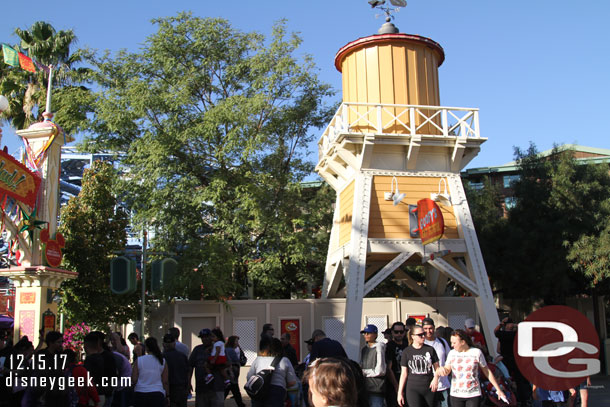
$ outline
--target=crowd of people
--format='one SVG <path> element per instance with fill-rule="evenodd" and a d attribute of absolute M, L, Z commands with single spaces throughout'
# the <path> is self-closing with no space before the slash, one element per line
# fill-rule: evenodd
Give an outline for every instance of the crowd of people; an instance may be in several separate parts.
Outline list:
<path fill-rule="evenodd" d="M 510 318 L 504 318 L 493 333 L 498 339 L 498 357 L 491 361 L 484 335 L 476 330 L 474 320 L 466 319 L 464 329 L 438 328 L 430 317 L 418 324 L 410 317 L 405 323 L 397 320 L 383 333 L 385 340 L 378 340 L 378 327 L 369 323 L 361 331 L 365 344 L 360 353 L 360 361 L 350 360 L 340 342 L 327 337 L 324 331 L 316 329 L 306 341 L 307 353 L 300 364 L 289 333 L 285 333 L 278 339 L 272 324 L 264 324 L 260 338 L 258 356 L 251 362 L 246 380 L 269 369 L 273 371 L 263 393 L 252 401 L 252 407 L 274 406 L 408 407 L 476 407 L 489 395 L 510 405 L 533 403 L 540 406 L 572 405 L 577 395 L 585 407 L 587 402 L 586 381 L 582 386 L 563 393 L 532 387 L 519 371 L 513 352 L 517 326 Z M 25 336 L 13 345 L 0 337 L 0 361 L 2 380 L 0 384 L 0 406 L 47 407 L 63 406 L 76 407 L 92 406 L 107 407 L 185 407 L 194 390 L 196 407 L 223 407 L 230 393 L 237 407 L 245 406 L 238 383 L 241 368 L 248 362 L 236 336 L 225 337 L 220 329 L 201 329 L 198 334 L 201 342 L 191 350 L 179 340 L 179 328 L 170 328 L 159 344 L 156 338 L 148 337 L 142 342 L 135 332 L 128 336 L 132 351 L 120 333 L 91 332 L 84 337 L 83 356 L 63 347 L 63 335 L 55 331 L 48 332 L 37 347 Z M 195 387 L 190 386 L 194 375 Z"/>

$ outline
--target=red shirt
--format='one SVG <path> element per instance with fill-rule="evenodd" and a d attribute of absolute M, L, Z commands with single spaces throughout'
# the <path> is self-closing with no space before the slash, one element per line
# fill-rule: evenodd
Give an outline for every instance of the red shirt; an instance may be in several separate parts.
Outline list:
<path fill-rule="evenodd" d="M 90 400 L 94 401 L 96 406 L 100 400 L 95 386 L 85 386 L 87 385 L 81 387 L 75 386 L 76 391 L 79 397 L 79 405 L 88 405 Z M 84 383 L 87 384 L 87 377 L 89 374 L 86 368 L 81 364 L 77 364 L 72 367 L 72 375 L 75 379 L 75 384 L 79 383 L 78 378 L 83 376 Z"/>
<path fill-rule="evenodd" d="M 475 345 L 479 344 L 483 346 L 486 346 L 486 342 L 484 336 L 479 332 L 475 330 L 470 335 L 472 340 Z"/>

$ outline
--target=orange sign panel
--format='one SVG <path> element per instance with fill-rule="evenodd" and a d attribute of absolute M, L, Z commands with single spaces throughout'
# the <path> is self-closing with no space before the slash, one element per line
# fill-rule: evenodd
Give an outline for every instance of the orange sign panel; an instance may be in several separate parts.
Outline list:
<path fill-rule="evenodd" d="M 440 209 L 434 201 L 428 198 L 417 201 L 418 225 L 420 233 L 420 237 L 423 245 L 439 240 L 442 236 L 444 232 L 444 219 Z"/>
<path fill-rule="evenodd" d="M 36 300 L 36 293 L 34 292 L 21 292 L 20 295 L 20 304 L 35 304 Z"/>
<path fill-rule="evenodd" d="M 0 193 L 7 195 L 18 201 L 22 202 L 31 207 L 35 206 L 38 191 L 41 181 L 40 177 L 3 150 L 0 150 Z"/>

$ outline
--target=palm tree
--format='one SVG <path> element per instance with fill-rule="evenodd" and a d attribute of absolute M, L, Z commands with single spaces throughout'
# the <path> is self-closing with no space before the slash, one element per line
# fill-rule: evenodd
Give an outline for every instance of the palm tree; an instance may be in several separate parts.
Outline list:
<path fill-rule="evenodd" d="M 42 64 L 54 66 L 53 79 L 53 100 L 56 119 L 60 125 L 69 132 L 76 131 L 85 118 L 87 103 L 78 103 L 79 99 L 85 100 L 90 91 L 86 88 L 77 85 L 84 77 L 88 69 L 74 69 L 74 65 L 82 61 L 83 53 L 79 50 L 70 54 L 70 48 L 76 41 L 76 36 L 72 30 L 63 31 L 56 31 L 52 25 L 46 22 L 37 21 L 27 30 L 17 29 L 13 32 L 20 38 L 20 46 L 29 56 L 34 58 Z M 20 129 L 26 128 L 33 123 L 41 120 L 46 100 L 46 93 L 48 82 L 48 77 L 44 72 L 39 70 L 35 74 L 20 69 L 4 66 L 0 71 L 0 93 L 8 97 L 10 102 L 10 109 L 4 113 L 3 119 L 10 121 L 15 128 Z"/>

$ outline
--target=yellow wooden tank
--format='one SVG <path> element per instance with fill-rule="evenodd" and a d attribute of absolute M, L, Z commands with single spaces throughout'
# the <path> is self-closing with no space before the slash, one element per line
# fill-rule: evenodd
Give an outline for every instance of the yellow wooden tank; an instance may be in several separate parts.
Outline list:
<path fill-rule="evenodd" d="M 351 128 L 357 132 L 379 132 L 373 127 L 379 114 L 374 107 L 366 104 L 403 105 L 417 105 L 440 106 L 438 68 L 444 60 L 444 51 L 438 43 L 426 37 L 401 33 L 372 35 L 350 42 L 339 50 L 335 58 L 335 66 L 342 73 L 343 85 L 343 102 L 349 104 L 349 122 L 357 124 Z M 393 107 L 384 107 L 381 111 L 383 124 L 394 121 L 394 125 L 385 126 L 382 133 L 396 133 L 401 134 L 406 132 L 405 126 L 399 125 L 394 118 L 408 125 L 410 120 L 408 110 Z M 439 130 L 427 123 L 421 130 L 427 134 L 439 134 Z M 419 125 L 423 121 L 422 117 L 416 116 L 414 121 Z"/>

